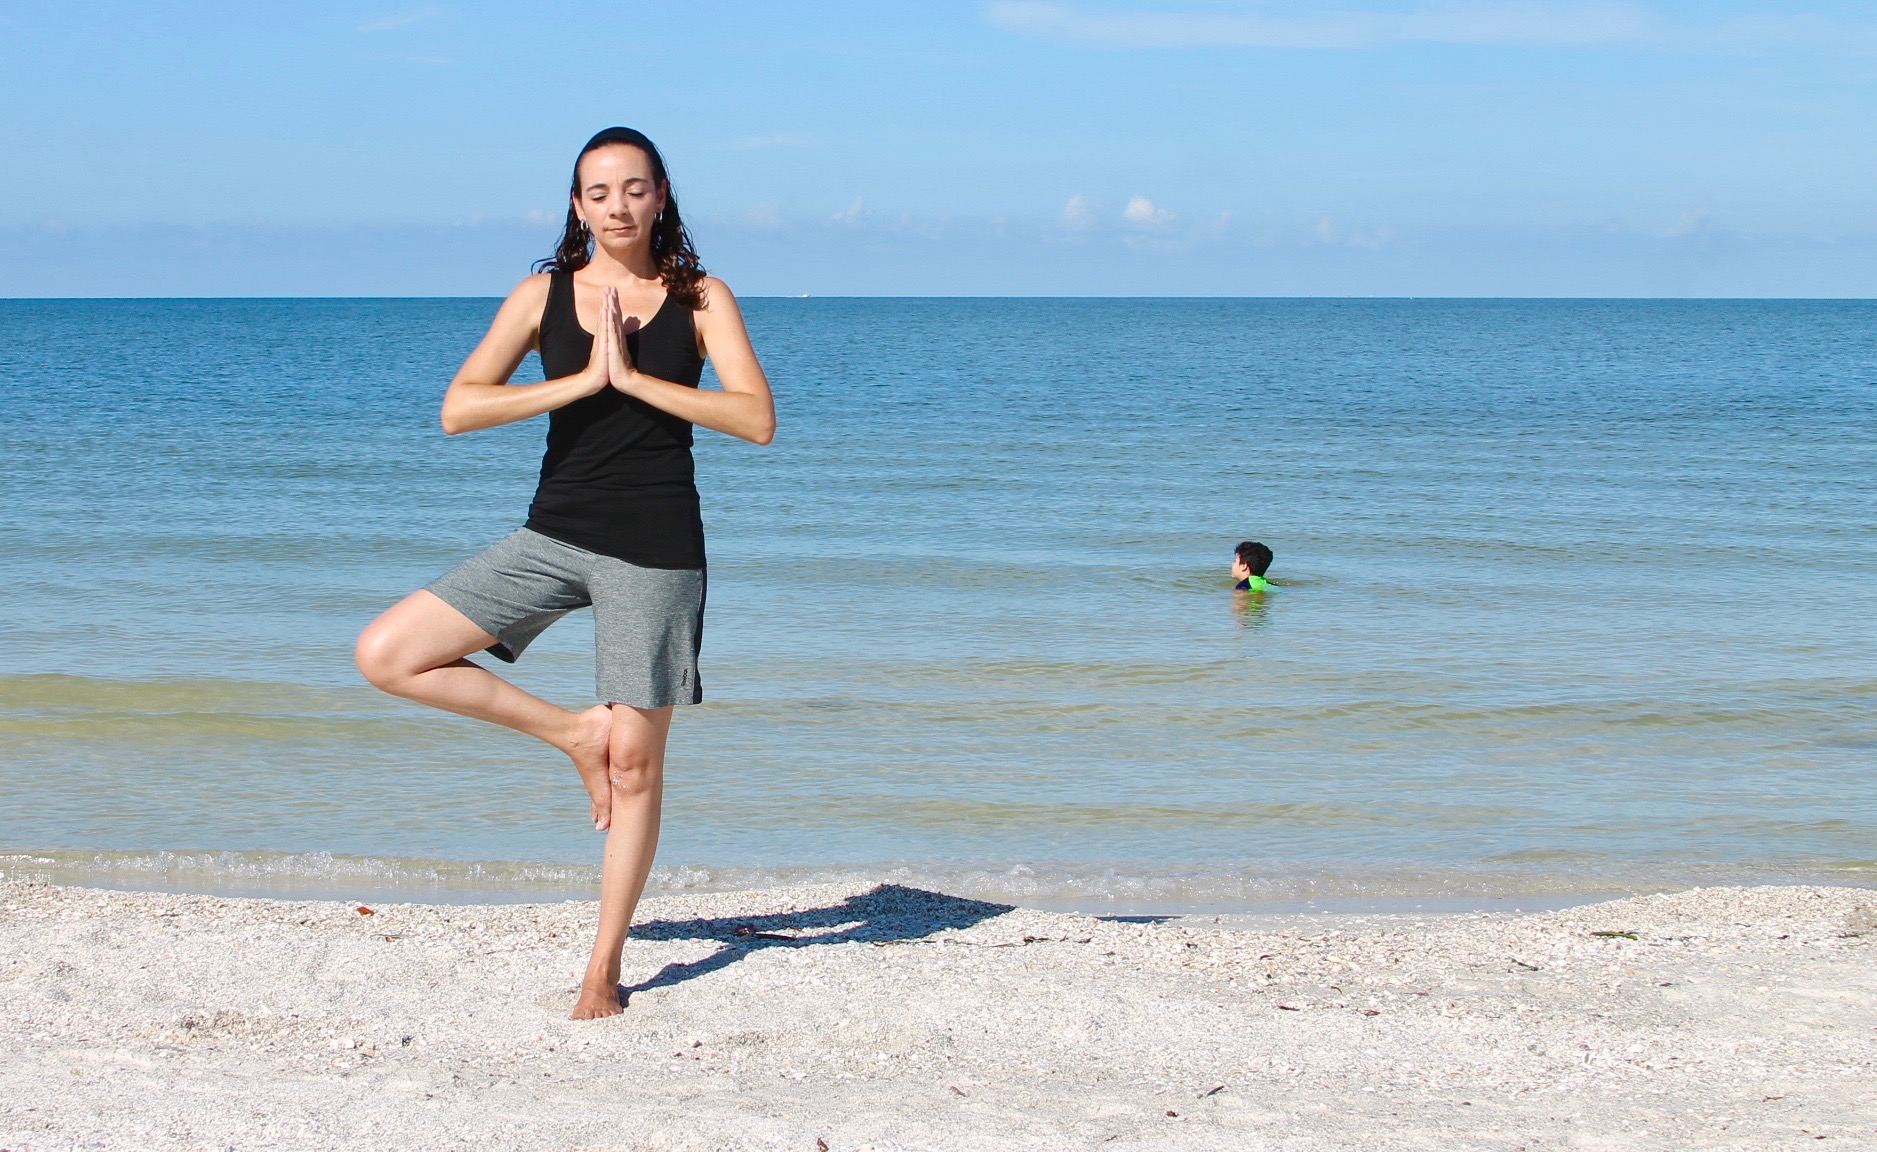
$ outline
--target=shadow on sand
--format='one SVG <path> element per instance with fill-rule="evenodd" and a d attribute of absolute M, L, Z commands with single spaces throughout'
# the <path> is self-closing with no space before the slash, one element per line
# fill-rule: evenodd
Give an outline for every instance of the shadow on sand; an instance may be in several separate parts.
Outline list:
<path fill-rule="evenodd" d="M 632 937 L 641 940 L 715 940 L 722 944 L 713 954 L 693 962 L 669 964 L 648 980 L 619 987 L 622 1006 L 634 992 L 672 986 L 723 969 L 755 951 L 773 947 L 794 948 L 858 942 L 884 944 L 918 941 L 945 930 L 964 929 L 1014 909 L 1011 905 L 976 901 L 898 885 L 884 884 L 834 905 L 768 915 L 674 921 L 656 920 L 633 926 Z"/>

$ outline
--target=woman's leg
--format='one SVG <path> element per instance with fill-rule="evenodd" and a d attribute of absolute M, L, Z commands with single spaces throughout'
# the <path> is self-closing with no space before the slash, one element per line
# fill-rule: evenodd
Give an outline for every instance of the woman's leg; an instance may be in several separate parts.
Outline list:
<path fill-rule="evenodd" d="M 644 709 L 614 704 L 609 756 L 612 821 L 605 848 L 602 877 L 600 920 L 593 950 L 573 1017 L 587 1020 L 621 1012 L 617 989 L 620 976 L 621 951 L 654 858 L 659 833 L 665 751 L 673 708 Z"/>
<path fill-rule="evenodd" d="M 388 693 L 526 733 L 567 753 L 589 791 L 595 828 L 604 829 L 609 826 L 611 794 L 607 770 L 612 713 L 604 704 L 577 714 L 536 697 L 464 658 L 495 643 L 497 639 L 433 593 L 419 590 L 388 609 L 361 632 L 354 656 L 367 680 Z"/>

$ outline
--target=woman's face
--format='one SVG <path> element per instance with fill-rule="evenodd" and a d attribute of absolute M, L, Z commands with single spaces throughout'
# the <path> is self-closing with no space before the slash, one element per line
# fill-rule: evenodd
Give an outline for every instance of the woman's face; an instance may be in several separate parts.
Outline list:
<path fill-rule="evenodd" d="M 597 244 L 618 258 L 638 246 L 649 244 L 652 224 L 665 205 L 665 190 L 657 185 L 649 156 L 639 148 L 624 144 L 611 144 L 588 153 L 578 163 L 579 189 L 573 208 L 591 231 Z"/>

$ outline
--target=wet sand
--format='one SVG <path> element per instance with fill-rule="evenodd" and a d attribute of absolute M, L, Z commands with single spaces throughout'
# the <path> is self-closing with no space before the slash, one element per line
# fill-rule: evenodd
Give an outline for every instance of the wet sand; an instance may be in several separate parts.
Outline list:
<path fill-rule="evenodd" d="M 1016 909 L 906 888 L 822 887 L 648 899 L 625 955 L 626 1013 L 591 1024 L 567 1020 L 596 908 L 590 903 L 454 906 L 248 900 L 0 883 L 0 1147 L 13 1152 L 78 1149 L 640 1149 L 1432 1149 L 1877 1147 L 1877 891 L 1848 888 L 1765 887 L 1696 890 L 1527 915 L 1333 916 L 1117 921 Z"/>

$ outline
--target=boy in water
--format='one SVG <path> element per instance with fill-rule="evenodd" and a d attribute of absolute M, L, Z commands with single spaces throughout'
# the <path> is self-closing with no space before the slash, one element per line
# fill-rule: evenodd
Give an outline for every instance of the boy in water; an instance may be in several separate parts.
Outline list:
<path fill-rule="evenodd" d="M 1236 581 L 1235 590 L 1258 592 L 1264 592 L 1267 586 L 1265 575 L 1273 558 L 1272 550 L 1260 542 L 1246 541 L 1236 545 L 1232 574 Z"/>

